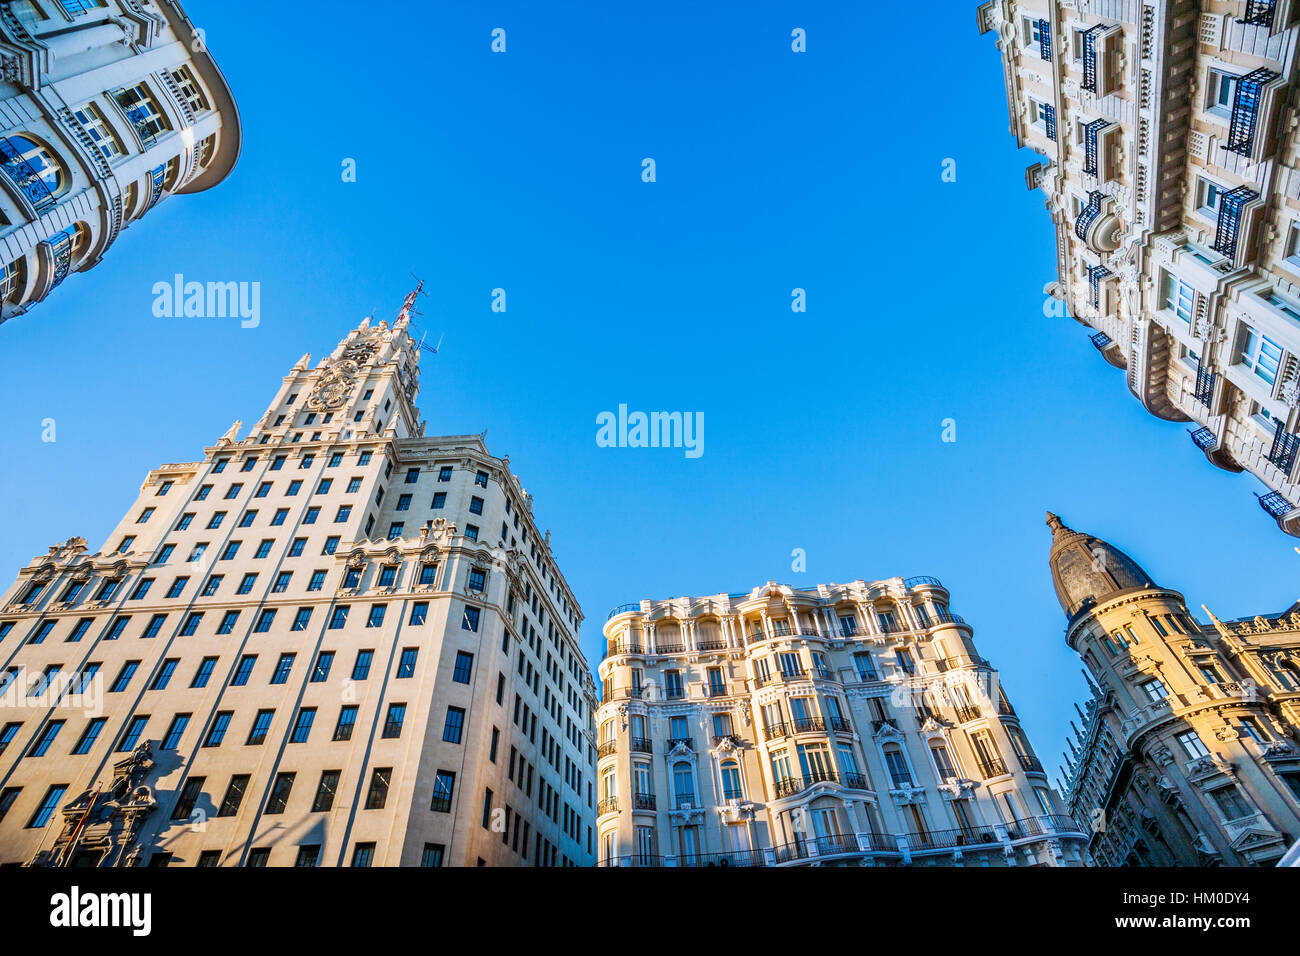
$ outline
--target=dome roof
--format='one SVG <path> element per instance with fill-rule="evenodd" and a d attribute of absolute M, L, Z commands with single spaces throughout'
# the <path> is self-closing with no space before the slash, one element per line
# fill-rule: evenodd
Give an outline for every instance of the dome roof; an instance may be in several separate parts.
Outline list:
<path fill-rule="evenodd" d="M 1103 540 L 1069 529 L 1055 513 L 1047 512 L 1047 524 L 1054 534 L 1049 559 L 1056 595 L 1066 615 L 1072 618 L 1084 607 L 1090 607 L 1126 590 L 1155 586 L 1155 582 L 1130 557 Z"/>

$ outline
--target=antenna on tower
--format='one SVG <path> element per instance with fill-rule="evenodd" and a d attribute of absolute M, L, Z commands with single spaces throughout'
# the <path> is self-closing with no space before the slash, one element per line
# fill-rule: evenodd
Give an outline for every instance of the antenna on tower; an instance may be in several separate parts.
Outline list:
<path fill-rule="evenodd" d="M 411 274 L 417 281 L 417 287 L 407 294 L 402 308 L 394 325 L 401 325 L 409 322 L 411 314 L 422 314 L 414 308 L 419 295 L 428 295 L 423 292 L 423 280 L 416 276 L 412 270 Z"/>

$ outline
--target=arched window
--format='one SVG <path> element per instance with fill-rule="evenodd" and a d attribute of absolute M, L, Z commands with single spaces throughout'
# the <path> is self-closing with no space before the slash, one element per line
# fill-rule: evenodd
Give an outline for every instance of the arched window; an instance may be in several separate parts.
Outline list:
<path fill-rule="evenodd" d="M 721 774 L 724 800 L 738 800 L 743 799 L 743 793 L 739 768 L 737 762 L 733 760 L 726 760 L 721 765 Z"/>
<path fill-rule="evenodd" d="M 0 304 L 16 301 L 21 293 L 24 273 L 22 258 L 4 265 L 0 265 Z"/>
<path fill-rule="evenodd" d="M 930 745 L 930 749 L 939 778 L 945 782 L 955 779 L 957 775 L 955 766 L 945 744 L 941 741 L 935 740 Z"/>
<path fill-rule="evenodd" d="M 21 134 L 0 138 L 0 169 L 39 211 L 54 204 L 56 196 L 64 186 L 67 178 L 64 168 L 50 149 L 33 138 Z"/>
<path fill-rule="evenodd" d="M 696 801 L 692 767 L 688 762 L 682 761 L 673 765 L 673 775 L 675 800 L 678 806 L 688 803 L 694 805 Z"/>

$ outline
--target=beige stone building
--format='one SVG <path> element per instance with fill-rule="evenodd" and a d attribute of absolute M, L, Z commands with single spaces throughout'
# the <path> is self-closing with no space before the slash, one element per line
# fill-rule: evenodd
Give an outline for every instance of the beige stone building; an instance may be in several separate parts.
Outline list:
<path fill-rule="evenodd" d="M 144 216 L 165 196 L 202 191 L 222 181 L 234 166 L 240 147 L 240 119 L 231 93 L 202 37 L 175 0 L 17 0 L 0 4 L 0 323 L 46 298 L 70 273 L 95 267 L 123 229 Z"/>
<path fill-rule="evenodd" d="M 533 502 L 504 458 L 492 457 L 480 436 L 427 437 L 414 402 L 419 386 L 419 349 L 407 330 L 414 292 L 394 324 L 364 322 L 313 368 L 305 355 L 284 377 L 264 417 L 241 439 L 238 422 L 196 461 L 158 466 L 101 549 L 74 538 L 33 559 L 0 598 L 0 863 L 46 865 L 308 866 L 591 865 L 595 846 L 595 686 L 577 641 L 582 614 L 533 515 Z"/>
<path fill-rule="evenodd" d="M 949 610 L 949 593 L 935 578 L 920 577 L 797 589 L 773 583 L 742 593 L 643 602 L 614 609 L 604 627 L 607 651 L 599 669 L 603 690 L 598 722 L 598 866 L 905 865 L 1080 865 L 1086 837 L 1065 813 L 989 663 L 977 655 L 970 626 Z"/>
<path fill-rule="evenodd" d="M 1182 595 L 1155 583 L 1129 556 L 1099 539 L 1070 530 L 1054 515 L 1047 515 L 1053 538 L 1049 561 L 1058 598 L 1069 619 L 1065 640 L 1083 659 L 1094 691 L 1066 758 L 1069 812 L 1089 828 L 1091 861 L 1102 866 L 1274 865 L 1300 833 L 1300 603 L 1281 613 L 1236 621 L 1201 624 L 1189 613 Z"/>
<path fill-rule="evenodd" d="M 1296 464 L 1300 430 L 1300 148 L 1296 135 L 1297 3 L 1288 0 L 991 0 L 978 6 L 979 30 L 995 33 L 1004 68 L 1011 130 L 1017 141 L 1046 157 L 1027 170 L 1027 186 L 1043 191 L 1056 234 L 1057 280 L 1046 289 L 1088 332 L 1104 359 L 1123 371 L 1127 387 L 1152 415 L 1187 424 L 1194 446 L 1220 469 L 1254 474 L 1263 484 L 1260 504 L 1287 534 L 1300 535 L 1300 487 Z"/>

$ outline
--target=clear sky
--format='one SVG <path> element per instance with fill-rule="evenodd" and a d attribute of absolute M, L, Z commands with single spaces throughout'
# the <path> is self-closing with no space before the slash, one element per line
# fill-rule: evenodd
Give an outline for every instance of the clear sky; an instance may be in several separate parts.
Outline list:
<path fill-rule="evenodd" d="M 53 543 L 78 534 L 100 547 L 152 466 L 195 459 L 238 418 L 251 425 L 303 351 L 320 357 L 369 311 L 391 319 L 417 273 L 427 281 L 421 326 L 445 338 L 441 354 L 424 360 L 420 406 L 433 434 L 481 433 L 521 477 L 587 618 L 581 640 L 595 666 L 606 612 L 624 601 L 745 590 L 772 579 L 798 586 L 926 573 L 941 578 L 1004 682 L 1046 764 L 1056 765 L 1083 681 L 1049 582 L 1045 509 L 1128 550 L 1154 577 L 1225 617 L 1278 611 L 1296 600 L 1300 556 L 1256 504 L 1254 479 L 1214 470 L 1181 427 L 1149 416 L 1072 320 L 1044 317 L 1042 287 L 1055 277 L 1053 232 L 1040 195 L 1026 192 L 1021 171 L 1036 158 L 1009 138 L 1001 66 L 991 37 L 977 36 L 973 0 L 947 0 L 922 32 L 909 4 L 694 3 L 400 3 L 373 19 L 340 0 L 301 5 L 185 0 L 236 94 L 244 125 L 244 152 L 231 178 L 210 192 L 165 201 L 124 234 L 94 271 L 70 277 L 47 303 L 0 327 L 0 370 L 6 414 L 0 420 L 0 571 L 7 577 Z M 154 318 L 151 287 L 178 272 L 190 279 L 261 282 L 261 321 Z M 596 415 L 619 408 L 703 412 L 705 451 L 598 448 Z M 790 51 L 793 28 L 807 30 L 807 53 Z M 506 29 L 507 53 L 489 51 L 495 27 Z M 791 313 L 794 288 L 807 290 L 807 313 Z M 506 289 L 506 313 L 490 311 L 492 289 Z M 40 441 L 44 418 L 56 419 L 57 442 Z M 656 160 L 657 182 L 641 182 L 643 158 Z M 806 551 L 806 572 L 791 571 L 793 549 Z M 943 160 L 956 160 L 956 182 L 941 181 Z M 940 441 L 946 418 L 956 420 L 956 442 Z M 356 160 L 357 182 L 340 176 L 346 158 Z"/>

